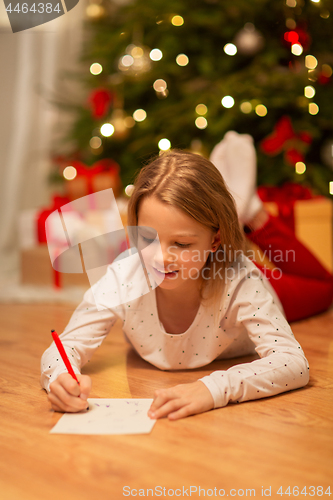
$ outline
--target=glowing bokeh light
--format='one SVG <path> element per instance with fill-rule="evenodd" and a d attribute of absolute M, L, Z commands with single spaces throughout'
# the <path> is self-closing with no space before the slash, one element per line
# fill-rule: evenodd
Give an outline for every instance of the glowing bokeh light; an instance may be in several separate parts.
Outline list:
<path fill-rule="evenodd" d="M 124 191 L 126 195 L 130 197 L 132 194 L 134 190 L 134 185 L 132 184 L 130 184 L 126 186 Z"/>
<path fill-rule="evenodd" d="M 149 55 L 150 59 L 154 61 L 158 61 L 162 59 L 163 55 L 162 51 L 156 48 L 154 49 L 152 49 Z"/>
<path fill-rule="evenodd" d="M 319 110 L 319 106 L 315 103 L 309 103 L 309 107 L 308 108 L 309 114 L 314 115 L 318 114 Z"/>
<path fill-rule="evenodd" d="M 243 113 L 247 114 L 251 112 L 253 108 L 251 103 L 247 101 L 245 101 L 240 104 L 240 108 Z"/>
<path fill-rule="evenodd" d="M 295 164 L 295 172 L 298 174 L 303 174 L 306 170 L 306 166 L 302 161 L 301 163 L 300 161 Z"/>
<path fill-rule="evenodd" d="M 200 129 L 205 129 L 207 127 L 208 123 L 206 119 L 202 116 L 196 118 L 195 123 L 196 127 Z"/>
<path fill-rule="evenodd" d="M 237 51 L 237 46 L 231 43 L 227 43 L 224 47 L 224 51 L 227 55 L 232 56 L 236 55 Z"/>
<path fill-rule="evenodd" d="M 137 109 L 133 114 L 133 119 L 137 122 L 141 122 L 145 120 L 147 116 L 147 114 L 145 110 L 141 109 Z"/>
<path fill-rule="evenodd" d="M 263 117 L 267 115 L 267 107 L 262 104 L 258 104 L 255 108 L 255 112 L 258 116 Z"/>
<path fill-rule="evenodd" d="M 308 98 L 310 98 L 314 97 L 314 96 L 316 92 L 313 86 L 306 86 L 304 89 L 304 96 Z"/>
<path fill-rule="evenodd" d="M 306 56 L 305 57 L 305 66 L 309 69 L 314 69 L 316 68 L 318 64 L 318 60 L 312 55 L 308 55 Z"/>
<path fill-rule="evenodd" d="M 296 56 L 300 56 L 303 52 L 303 48 L 299 43 L 295 43 L 291 45 L 291 50 L 292 54 Z"/>
<path fill-rule="evenodd" d="M 73 180 L 77 175 L 77 170 L 72 166 L 67 166 L 63 171 L 63 177 L 67 180 Z"/>
<path fill-rule="evenodd" d="M 159 149 L 163 151 L 167 151 L 171 146 L 171 142 L 166 138 L 162 138 L 158 143 L 158 145 Z"/>
<path fill-rule="evenodd" d="M 182 16 L 178 15 L 176 15 L 172 17 L 171 22 L 174 26 L 182 26 L 184 24 L 184 20 Z"/>
<path fill-rule="evenodd" d="M 100 137 L 96 136 L 95 136 L 91 138 L 89 142 L 91 148 L 94 149 L 98 149 L 102 145 L 102 141 Z"/>
<path fill-rule="evenodd" d="M 179 54 L 176 58 L 176 63 L 180 66 L 186 66 L 189 62 L 189 57 L 184 54 Z"/>
<path fill-rule="evenodd" d="M 228 96 L 224 96 L 221 101 L 222 106 L 226 108 L 231 108 L 233 107 L 235 102 L 233 98 L 234 97 Z"/>
<path fill-rule="evenodd" d="M 195 109 L 196 113 L 200 115 L 204 115 L 206 114 L 208 110 L 206 105 L 202 104 L 198 104 Z"/>
<path fill-rule="evenodd" d="M 105 137 L 111 137 L 114 132 L 114 126 L 110 123 L 106 123 L 102 125 L 100 129 L 101 134 Z"/>
<path fill-rule="evenodd" d="M 91 74 L 96 75 L 100 74 L 103 70 L 101 64 L 97 63 L 93 63 L 92 65 L 91 63 L 90 70 Z"/>
<path fill-rule="evenodd" d="M 156 92 L 163 92 L 165 91 L 167 87 L 167 83 L 163 79 L 159 79 L 154 82 L 153 87 Z"/>

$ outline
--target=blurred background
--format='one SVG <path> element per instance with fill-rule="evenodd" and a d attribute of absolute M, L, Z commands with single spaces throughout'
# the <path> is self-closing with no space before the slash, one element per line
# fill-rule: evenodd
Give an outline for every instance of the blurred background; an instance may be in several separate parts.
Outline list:
<path fill-rule="evenodd" d="M 112 187 L 125 211 L 127 193 L 137 171 L 150 157 L 170 148 L 181 148 L 209 157 L 211 151 L 228 130 L 251 134 L 257 151 L 259 193 L 265 202 L 311 245 L 328 268 L 332 268 L 333 122 L 333 0 L 168 0 L 81 0 L 70 12 L 44 25 L 12 34 L 4 4 L 0 4 L 0 113 L 0 276 L 4 299 L 8 283 L 59 286 L 59 278 L 48 276 L 46 283 L 39 277 L 50 272 L 43 225 L 48 214 L 62 205 L 93 192 Z M 42 258 L 46 267 L 39 268 Z"/>

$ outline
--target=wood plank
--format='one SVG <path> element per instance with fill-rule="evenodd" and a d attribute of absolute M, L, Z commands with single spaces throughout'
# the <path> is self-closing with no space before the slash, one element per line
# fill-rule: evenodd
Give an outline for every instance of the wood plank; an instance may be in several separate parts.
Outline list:
<path fill-rule="evenodd" d="M 304 349 L 310 364 L 310 382 L 307 387 L 278 396 L 240 404 L 236 404 L 174 422 L 164 419 L 157 422 L 151 434 L 135 436 L 86 436 L 50 435 L 49 431 L 61 416 L 50 409 L 45 392 L 39 385 L 41 355 L 51 342 L 50 328 L 55 328 L 60 333 L 69 320 L 73 307 L 63 305 L 27 305 L 8 304 L 0 306 L 0 440 L 1 446 L 0 469 L 0 499 L 11 500 L 80 499 L 119 500 L 125 497 L 123 487 L 127 486 L 146 496 L 167 498 L 185 491 L 180 497 L 203 498 L 223 490 L 232 497 L 239 490 L 237 498 L 250 496 L 245 490 L 253 488 L 251 496 L 262 497 L 262 490 L 271 487 L 271 498 L 282 499 L 277 493 L 279 487 L 308 487 L 308 495 L 299 495 L 301 499 L 309 497 L 310 486 L 327 488 L 330 484 L 332 494 L 333 437 L 333 311 L 292 325 L 294 333 Z M 138 357 L 123 339 L 119 322 L 83 371 L 92 377 L 93 383 L 92 397 L 152 397 L 155 389 L 195 380 L 216 369 L 225 369 L 243 359 L 214 362 L 203 369 L 167 372 L 158 370 Z"/>

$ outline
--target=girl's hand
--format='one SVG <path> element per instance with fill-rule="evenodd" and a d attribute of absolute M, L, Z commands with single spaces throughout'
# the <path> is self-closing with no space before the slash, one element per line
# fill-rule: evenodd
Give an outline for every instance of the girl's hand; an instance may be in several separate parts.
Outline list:
<path fill-rule="evenodd" d="M 77 383 L 69 373 L 63 373 L 58 376 L 56 380 L 50 384 L 50 393 L 48 394 L 48 398 L 54 411 L 65 412 L 78 412 L 87 409 L 88 405 L 87 401 L 91 388 L 91 378 L 86 375 L 77 375 L 80 385 Z"/>
<path fill-rule="evenodd" d="M 156 390 L 154 400 L 148 412 L 148 416 L 153 419 L 156 419 L 167 416 L 170 420 L 174 420 L 210 410 L 214 408 L 214 401 L 212 395 L 203 382 L 197 381 L 193 383 L 183 384 L 166 389 Z"/>

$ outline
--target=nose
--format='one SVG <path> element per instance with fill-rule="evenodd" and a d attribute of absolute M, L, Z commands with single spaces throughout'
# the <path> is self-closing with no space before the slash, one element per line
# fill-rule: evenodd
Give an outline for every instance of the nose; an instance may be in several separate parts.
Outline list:
<path fill-rule="evenodd" d="M 169 265 L 176 261 L 176 255 L 173 253 L 171 248 L 167 245 L 160 242 L 159 248 L 156 251 L 154 255 L 153 262 L 156 267 L 160 268 L 167 269 Z"/>

